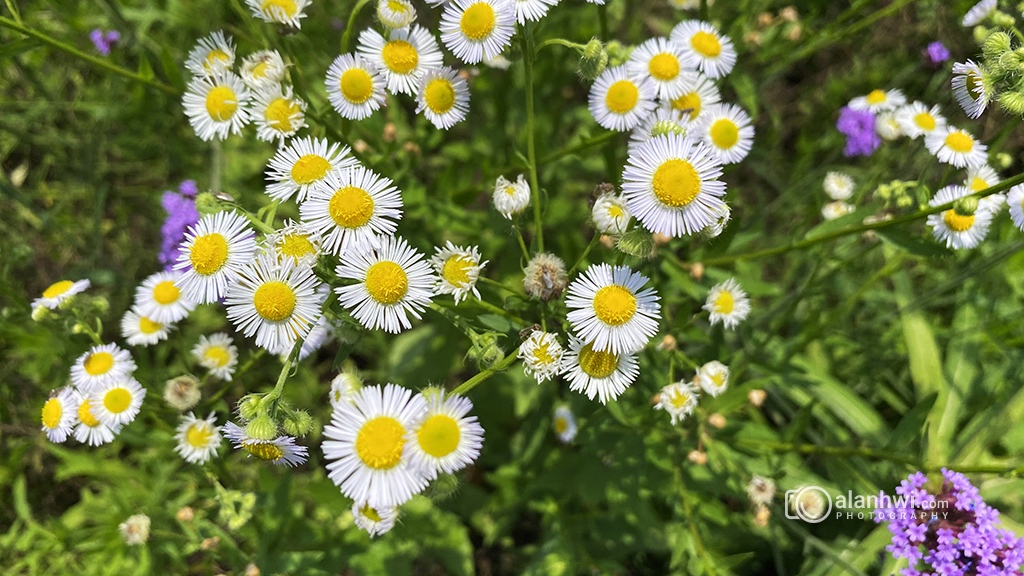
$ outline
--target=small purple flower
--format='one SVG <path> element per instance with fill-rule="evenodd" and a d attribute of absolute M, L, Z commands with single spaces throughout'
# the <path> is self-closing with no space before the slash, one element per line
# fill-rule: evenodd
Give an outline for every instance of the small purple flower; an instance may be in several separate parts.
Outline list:
<path fill-rule="evenodd" d="M 933 67 L 937 67 L 948 60 L 950 57 L 950 52 L 944 45 L 944 44 L 938 41 L 934 41 L 928 45 L 925 51 L 927 57 Z"/>
<path fill-rule="evenodd" d="M 198 194 L 198 189 L 197 185 L 195 181 L 190 179 L 182 182 L 179 186 L 179 193 L 187 197 L 194 199 Z"/>
<path fill-rule="evenodd" d="M 844 156 L 850 157 L 859 155 L 870 156 L 881 144 L 881 140 L 875 129 L 875 115 L 867 110 L 856 110 L 846 106 L 841 109 L 839 118 L 836 125 L 838 130 L 846 136 L 847 140 L 846 145 L 843 151 Z"/>
<path fill-rule="evenodd" d="M 94 29 L 89 36 L 90 39 L 99 53 L 104 56 L 110 55 L 112 45 L 120 40 L 120 33 L 115 30 L 104 32 L 99 29 Z"/>
<path fill-rule="evenodd" d="M 195 189 L 195 182 L 190 180 L 182 183 L 179 189 L 181 194 L 170 191 L 164 193 L 161 203 L 168 215 L 161 229 L 163 239 L 159 259 L 165 270 L 171 270 L 178 259 L 180 245 L 184 241 L 186 230 L 198 222 L 200 216 L 196 208 L 194 199 L 188 196 L 188 192 Z"/>

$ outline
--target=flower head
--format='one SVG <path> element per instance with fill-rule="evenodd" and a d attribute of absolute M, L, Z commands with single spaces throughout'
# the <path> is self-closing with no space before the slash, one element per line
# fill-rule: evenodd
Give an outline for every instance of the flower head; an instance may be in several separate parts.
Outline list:
<path fill-rule="evenodd" d="M 847 106 L 842 109 L 836 125 L 838 130 L 846 136 L 847 140 L 843 153 L 847 157 L 860 155 L 869 156 L 880 146 L 881 140 L 875 130 L 875 115 L 869 110 L 857 110 Z"/>

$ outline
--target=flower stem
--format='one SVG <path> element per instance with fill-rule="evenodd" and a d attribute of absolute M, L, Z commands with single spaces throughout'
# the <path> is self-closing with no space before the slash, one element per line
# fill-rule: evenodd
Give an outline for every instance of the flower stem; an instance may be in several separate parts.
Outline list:
<path fill-rule="evenodd" d="M 535 234 L 539 253 L 544 251 L 543 225 L 542 218 L 535 139 L 535 121 L 533 67 L 536 55 L 534 49 L 532 34 L 532 28 L 528 26 L 520 26 L 519 34 L 524 54 L 524 69 L 526 96 L 526 115 L 527 155 L 535 225 Z"/>
<path fill-rule="evenodd" d="M 457 394 L 464 395 L 481 383 L 488 379 L 495 374 L 506 370 L 514 361 L 517 357 L 518 352 L 518 348 L 512 351 L 503 359 L 494 366 L 480 372 L 451 391 L 451 394 Z"/>
<path fill-rule="evenodd" d="M 355 22 L 360 11 L 368 4 L 370 0 L 359 0 L 353 8 L 349 16 L 344 33 L 341 40 L 340 51 L 343 54 L 348 52 L 348 46 L 349 46 Z"/>
<path fill-rule="evenodd" d="M 568 271 L 566 275 L 571 275 L 581 264 L 600 240 L 600 233 L 595 233 L 592 239 L 578 259 Z"/>

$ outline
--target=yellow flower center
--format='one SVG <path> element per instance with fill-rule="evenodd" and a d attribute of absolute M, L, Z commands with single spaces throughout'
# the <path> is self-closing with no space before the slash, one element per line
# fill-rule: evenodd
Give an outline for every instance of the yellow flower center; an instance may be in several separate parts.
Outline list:
<path fill-rule="evenodd" d="M 876 89 L 867 94 L 866 99 L 867 103 L 874 105 L 880 104 L 886 101 L 887 97 L 886 93 L 880 89 Z"/>
<path fill-rule="evenodd" d="M 675 55 L 668 53 L 659 53 L 650 60 L 648 66 L 651 77 L 661 80 L 672 80 L 678 76 L 680 69 L 679 61 Z"/>
<path fill-rule="evenodd" d="M 534 360 L 538 363 L 544 365 L 548 365 L 554 362 L 556 358 L 549 352 L 550 346 L 550 342 L 544 343 L 536 347 L 533 352 Z"/>
<path fill-rule="evenodd" d="M 979 192 L 985 190 L 990 187 L 990 184 L 980 177 L 976 175 L 971 181 L 970 188 L 972 192 Z"/>
<path fill-rule="evenodd" d="M 228 259 L 228 249 L 227 242 L 223 235 L 217 232 L 197 237 L 194 241 L 190 251 L 190 261 L 194 270 L 200 275 L 209 275 L 213 274 L 222 268 Z"/>
<path fill-rule="evenodd" d="M 94 376 L 99 376 L 108 372 L 114 366 L 114 358 L 112 354 L 105 351 L 89 354 L 84 361 L 84 368 L 87 374 Z"/>
<path fill-rule="evenodd" d="M 635 83 L 628 80 L 619 80 L 610 86 L 606 95 L 606 106 L 612 112 L 618 114 L 623 114 L 628 112 L 635 107 L 639 99 L 639 91 Z"/>
<path fill-rule="evenodd" d="M 341 227 L 351 229 L 359 228 L 367 223 L 373 215 L 375 205 L 372 197 L 363 189 L 353 186 L 346 186 L 336 191 L 329 202 L 329 213 L 334 222 Z"/>
<path fill-rule="evenodd" d="M 368 505 L 366 505 L 360 509 L 360 514 L 373 522 L 381 522 L 382 518 L 376 510 Z"/>
<path fill-rule="evenodd" d="M 206 108 L 209 115 L 214 121 L 221 122 L 230 120 L 237 110 L 238 103 L 236 94 L 230 87 L 221 85 L 213 88 L 208 92 L 206 99 Z"/>
<path fill-rule="evenodd" d="M 620 206 L 615 204 L 608 205 L 608 213 L 610 217 L 615 218 L 620 218 L 624 215 L 624 211 Z"/>
<path fill-rule="evenodd" d="M 968 215 L 961 215 L 956 213 L 956 211 L 951 209 L 946 211 L 943 216 L 943 219 L 947 227 L 951 230 L 957 232 L 963 232 L 970 229 L 973 225 L 975 218 L 974 214 Z"/>
<path fill-rule="evenodd" d="M 295 16 L 298 10 L 296 3 L 292 0 L 264 0 L 261 7 L 263 13 L 273 17 L 277 17 L 286 19 L 290 19 Z"/>
<path fill-rule="evenodd" d="M 116 414 L 123 412 L 129 408 L 132 400 L 132 395 L 127 389 L 119 387 L 110 390 L 103 396 L 103 406 L 110 412 Z"/>
<path fill-rule="evenodd" d="M 100 423 L 96 418 L 91 411 L 90 402 L 87 398 L 80 403 L 78 410 L 78 417 L 81 422 L 82 423 L 89 427 L 97 427 Z"/>
<path fill-rule="evenodd" d="M 373 80 L 370 74 L 366 70 L 359 68 L 350 68 L 343 73 L 340 78 L 339 85 L 340 90 L 345 99 L 354 104 L 362 104 L 371 98 L 373 94 Z"/>
<path fill-rule="evenodd" d="M 456 421 L 449 416 L 442 414 L 436 414 L 428 418 L 417 432 L 417 436 L 420 448 L 426 453 L 437 458 L 443 457 L 455 451 L 458 447 L 461 436 L 461 432 Z"/>
<path fill-rule="evenodd" d="M 401 301 L 408 289 L 408 278 L 404 270 L 398 264 L 388 261 L 381 261 L 371 266 L 367 272 L 365 283 L 366 288 L 371 297 L 379 303 L 389 305 Z"/>
<path fill-rule="evenodd" d="M 438 78 L 429 82 L 424 92 L 424 99 L 427 106 L 436 114 L 443 114 L 448 112 L 455 105 L 455 92 L 454 87 L 448 79 Z"/>
<path fill-rule="evenodd" d="M 725 374 L 721 372 L 716 372 L 711 375 L 710 378 L 716 387 L 722 387 L 725 383 Z"/>
<path fill-rule="evenodd" d="M 682 409 L 687 403 L 691 397 L 689 393 L 675 391 L 669 401 L 672 406 L 677 409 Z"/>
<path fill-rule="evenodd" d="M 726 315 L 730 314 L 733 310 L 735 305 L 735 300 L 730 291 L 722 291 L 715 299 L 713 302 L 713 309 L 717 314 Z"/>
<path fill-rule="evenodd" d="M 268 69 L 268 63 L 264 61 L 258 63 L 253 67 L 251 71 L 251 75 L 255 78 L 262 78 L 266 77 L 267 67 Z"/>
<path fill-rule="evenodd" d="M 418 52 L 410 43 L 402 40 L 393 40 L 385 44 L 382 51 L 382 59 L 391 71 L 400 74 L 407 74 L 417 67 L 418 61 Z"/>
<path fill-rule="evenodd" d="M 489 36 L 495 27 L 496 22 L 494 9 L 490 5 L 485 2 L 479 2 L 466 9 L 461 18 L 460 25 L 462 31 L 465 36 L 472 40 L 479 41 Z"/>
<path fill-rule="evenodd" d="M 687 160 L 675 158 L 668 160 L 659 166 L 652 177 L 652 187 L 658 200 L 667 206 L 675 208 L 683 207 L 691 203 L 701 192 L 701 180 L 694 166 Z"/>
<path fill-rule="evenodd" d="M 204 358 L 219 367 L 227 365 L 230 360 L 230 354 L 227 348 L 223 346 L 211 346 L 203 352 Z"/>
<path fill-rule="evenodd" d="M 459 255 L 455 255 L 447 259 L 443 265 L 441 275 L 450 284 L 458 287 L 467 286 L 470 282 L 470 277 L 469 273 L 475 264 L 472 259 Z"/>
<path fill-rule="evenodd" d="M 256 312 L 264 319 L 274 322 L 279 322 L 290 317 L 296 307 L 296 295 L 293 289 L 286 283 L 279 281 L 270 281 L 261 285 L 254 293 L 253 302 Z"/>
<path fill-rule="evenodd" d="M 930 131 L 934 130 L 936 126 L 936 122 L 933 116 L 928 112 L 922 112 L 914 115 L 914 123 L 921 129 L 925 131 Z"/>
<path fill-rule="evenodd" d="M 710 128 L 709 133 L 713 143 L 720 149 L 730 149 L 737 144 L 739 137 L 739 127 L 731 120 L 723 118 L 716 121 Z"/>
<path fill-rule="evenodd" d="M 609 377 L 614 373 L 618 366 L 618 356 L 608 352 L 594 350 L 591 344 L 586 344 L 579 350 L 578 357 L 579 366 L 584 373 L 594 378 L 601 379 Z"/>
<path fill-rule="evenodd" d="M 64 280 L 55 283 L 48 287 L 42 294 L 44 298 L 54 298 L 68 291 L 73 286 L 73 282 L 69 280 Z"/>
<path fill-rule="evenodd" d="M 52 429 L 58 426 L 63 415 L 63 404 L 56 398 L 50 398 L 44 405 L 41 415 L 42 424 L 47 428 Z"/>
<path fill-rule="evenodd" d="M 222 49 L 216 48 L 209 52 L 203 62 L 204 69 L 208 71 L 212 69 L 216 63 L 221 62 L 226 63 L 231 60 L 231 56 Z"/>
<path fill-rule="evenodd" d="M 705 31 L 698 31 L 691 39 L 691 45 L 696 52 L 705 57 L 710 58 L 716 57 L 721 53 L 722 47 L 721 43 L 717 37 L 713 34 Z"/>
<path fill-rule="evenodd" d="M 967 89 L 968 94 L 972 100 L 976 100 L 981 97 L 983 90 L 982 77 L 974 72 L 971 72 L 967 74 L 965 86 Z"/>
<path fill-rule="evenodd" d="M 408 6 L 405 4 L 397 0 L 388 0 L 387 3 L 388 8 L 394 12 L 405 13 L 408 11 Z"/>
<path fill-rule="evenodd" d="M 243 447 L 252 455 L 260 459 L 267 461 L 275 461 L 280 459 L 284 454 L 283 449 L 274 443 L 249 442 L 243 443 Z"/>
<path fill-rule="evenodd" d="M 405 429 L 399 421 L 391 417 L 385 416 L 380 416 L 367 421 L 358 432 L 355 444 L 356 453 L 363 463 L 374 470 L 385 470 L 393 468 L 400 462 L 405 444 Z"/>
<path fill-rule="evenodd" d="M 969 153 L 973 148 L 974 143 L 972 137 L 961 131 L 951 132 L 946 138 L 945 141 L 946 146 L 952 150 L 959 153 Z"/>
<path fill-rule="evenodd" d="M 213 435 L 213 430 L 205 425 L 197 423 L 194 423 L 187 429 L 185 437 L 186 443 L 195 448 L 207 448 Z"/>
<path fill-rule="evenodd" d="M 139 330 L 144 334 L 153 334 L 163 329 L 163 324 L 154 321 L 144 316 L 140 316 L 139 321 Z"/>
<path fill-rule="evenodd" d="M 161 305 L 167 305 L 176 302 L 180 296 L 180 291 L 173 281 L 169 280 L 165 280 L 154 286 L 152 294 L 154 300 Z"/>
<path fill-rule="evenodd" d="M 607 324 L 614 326 L 619 326 L 629 321 L 634 315 L 637 309 L 636 298 L 631 292 L 622 286 L 613 284 L 602 288 L 596 293 L 593 302 L 593 306 L 598 319 Z"/>
<path fill-rule="evenodd" d="M 274 99 L 267 107 L 264 114 L 267 122 L 271 127 L 283 133 L 288 133 L 295 130 L 292 123 L 292 118 L 302 112 L 299 105 L 289 99 L 283 97 Z"/>
<path fill-rule="evenodd" d="M 316 254 L 316 247 L 309 239 L 309 235 L 299 234 L 289 234 L 282 237 L 277 244 L 277 248 L 282 255 L 290 257 L 296 260 L 312 255 Z"/>
<path fill-rule="evenodd" d="M 323 179 L 331 168 L 330 162 L 321 156 L 314 154 L 307 154 L 300 157 L 293 165 L 291 169 L 291 177 L 298 185 L 307 185 Z"/>
<path fill-rule="evenodd" d="M 559 417 L 554 419 L 554 429 L 556 433 L 561 434 L 565 432 L 568 428 L 568 423 L 566 419 Z"/>
<path fill-rule="evenodd" d="M 700 96 L 696 91 L 684 94 L 677 98 L 671 101 L 673 108 L 679 111 L 689 111 L 690 120 L 694 120 L 700 114 L 702 103 Z"/>

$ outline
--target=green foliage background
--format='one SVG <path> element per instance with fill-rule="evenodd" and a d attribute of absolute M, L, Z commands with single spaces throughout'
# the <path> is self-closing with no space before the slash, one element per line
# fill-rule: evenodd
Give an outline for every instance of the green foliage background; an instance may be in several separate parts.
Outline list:
<path fill-rule="evenodd" d="M 666 305 L 662 326 L 698 364 L 717 358 L 733 368 L 732 388 L 720 398 L 703 398 L 697 417 L 676 428 L 648 402 L 661 386 L 691 370 L 653 347 L 644 353 L 641 378 L 618 402 L 604 407 L 568 390 L 564 381 L 537 386 L 516 365 L 472 390 L 475 412 L 487 431 L 483 454 L 457 481 L 409 502 L 395 531 L 373 542 L 352 524 L 348 502 L 325 476 L 318 431 L 330 416 L 324 397 L 337 368 L 337 344 L 308 361 L 286 387 L 287 398 L 316 416 L 309 463 L 294 471 L 261 466 L 227 450 L 206 470 L 184 463 L 172 451 L 176 413 L 160 398 L 164 379 L 191 370 L 186 354 L 200 334 L 230 327 L 212 307 L 195 314 L 162 346 L 132 350 L 149 393 L 142 415 L 114 443 L 97 449 L 48 443 L 38 428 L 39 409 L 50 390 L 65 384 L 70 363 L 89 346 L 59 323 L 32 323 L 29 302 L 57 278 L 88 278 L 111 305 L 104 319 L 109 342 L 139 280 L 158 269 L 162 191 L 189 177 L 210 186 L 211 147 L 195 138 L 180 107 L 184 58 L 196 39 L 220 27 L 237 39 L 241 55 L 268 45 L 290 55 L 295 89 L 310 103 L 311 134 L 368 145 L 362 161 L 399 184 L 407 210 L 398 232 L 425 253 L 446 240 L 480 245 L 489 276 L 521 294 L 521 260 L 508 224 L 487 207 L 494 177 L 525 172 L 524 95 L 521 52 L 514 46 L 509 71 L 482 68 L 473 80 L 470 119 L 443 133 L 415 115 L 410 98 L 392 99 L 384 112 L 360 123 L 342 121 L 327 105 L 321 78 L 340 47 L 354 1 L 315 1 L 299 34 L 287 36 L 252 18 L 240 3 L 149 0 L 10 2 L 28 27 L 92 55 L 87 35 L 95 27 L 122 31 L 109 61 L 171 87 L 170 93 L 113 74 L 8 28 L 0 29 L 0 454 L 0 569 L 5 574 L 242 573 L 251 562 L 267 574 L 871 574 L 892 572 L 887 531 L 866 519 L 808 524 L 784 518 L 780 494 L 767 527 L 756 527 L 744 489 L 753 473 L 773 477 L 782 491 L 807 483 L 868 494 L 891 489 L 913 469 L 965 468 L 1012 529 L 1024 516 L 1024 391 L 1021 387 L 1024 237 L 1002 216 L 981 249 L 955 255 L 935 245 L 920 220 L 871 239 L 853 235 L 764 259 L 732 258 L 857 223 L 883 208 L 869 195 L 877 184 L 894 179 L 916 180 L 935 191 L 942 175 L 919 142 L 888 143 L 870 159 L 844 160 L 835 112 L 851 98 L 875 88 L 901 88 L 910 98 L 940 104 L 947 117 L 1014 159 L 1007 175 L 1021 172 L 1019 120 L 996 111 L 970 123 L 951 99 L 948 67 L 931 70 L 920 55 L 927 42 L 940 38 L 962 62 L 977 50 L 959 21 L 971 1 L 794 2 L 800 22 L 758 25 L 759 12 L 777 13 L 789 2 L 717 0 L 709 14 L 737 43 L 740 64 L 723 85 L 724 100 L 738 102 L 754 116 L 758 133 L 749 159 L 726 171 L 733 222 L 715 242 L 674 240 L 651 261 L 625 260 L 652 279 Z M 574 263 L 590 240 L 589 201 L 597 183 L 620 181 L 627 135 L 607 136 L 590 117 L 574 53 L 557 46 L 544 49 L 536 64 L 537 135 L 547 248 Z M 478 371 L 465 357 L 471 343 L 441 316 L 431 312 L 415 329 L 396 337 L 367 333 L 343 350 L 370 382 L 457 385 Z M 565 0 L 533 29 L 537 40 L 559 37 L 581 42 L 600 35 L 632 44 L 666 33 L 685 16 L 660 0 L 610 0 L 606 8 Z M 263 167 L 275 148 L 248 135 L 225 142 L 222 188 L 253 211 L 263 205 Z M 753 298 L 754 312 L 735 333 L 709 328 L 699 309 L 710 285 L 734 275 Z M 214 402 L 209 388 L 197 412 L 216 409 L 222 422 L 242 394 L 272 387 L 281 363 L 262 356 Z M 821 226 L 822 177 L 840 167 L 859 180 L 856 215 Z M 255 514 L 243 527 L 231 530 L 218 514 L 214 477 L 226 488 L 256 494 Z M 472 302 L 457 308 L 475 327 L 502 332 L 506 351 L 518 345 L 518 325 Z M 558 400 L 570 403 L 581 429 L 573 445 L 560 446 L 551 430 L 551 411 Z M 152 517 L 153 535 L 144 547 L 125 547 L 116 526 L 139 511 Z M 540 316 L 536 303 L 483 286 L 484 299 L 532 322 Z M 615 262 L 618 253 L 598 246 L 587 260 Z M 767 390 L 768 401 L 758 409 L 746 400 L 752 389 Z M 421 19 L 435 29 L 439 13 L 418 2 Z M 356 17 L 353 37 L 373 21 L 369 8 Z M 708 262 L 699 280 L 678 264 Z M 700 446 L 709 458 L 704 466 L 686 460 Z M 715 411 L 728 419 L 722 430 L 707 424 Z M 194 508 L 194 520 L 175 518 L 183 506 Z M 398 129 L 392 142 L 383 137 L 386 122 Z"/>

